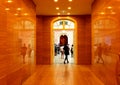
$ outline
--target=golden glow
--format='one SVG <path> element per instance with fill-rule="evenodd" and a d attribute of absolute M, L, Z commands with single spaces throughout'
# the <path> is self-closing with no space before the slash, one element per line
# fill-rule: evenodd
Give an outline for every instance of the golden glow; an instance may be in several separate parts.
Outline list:
<path fill-rule="evenodd" d="M 61 18 L 59 17 L 58 17 L 59 19 Z"/>
<path fill-rule="evenodd" d="M 17 10 L 21 10 L 21 8 L 17 8 Z"/>
<path fill-rule="evenodd" d="M 54 2 L 58 2 L 58 0 L 54 0 Z"/>
<path fill-rule="evenodd" d="M 100 14 L 104 15 L 106 13 L 102 12 Z"/>
<path fill-rule="evenodd" d="M 12 0 L 9 0 L 6 2 L 11 3 L 12 3 Z"/>
<path fill-rule="evenodd" d="M 5 8 L 6 11 L 7 9 L 7 11 L 11 9 L 9 8 Z"/>
<path fill-rule="evenodd" d="M 69 0 L 69 2 L 72 2 L 72 0 Z"/>
<path fill-rule="evenodd" d="M 17 12 L 16 14 L 13 15 L 18 16 Z"/>
<path fill-rule="evenodd" d="M 27 14 L 29 13 L 24 13 L 25 16 L 29 15 Z"/>
<path fill-rule="evenodd" d="M 70 13 L 67 13 L 67 15 L 70 15 Z"/>
<path fill-rule="evenodd" d="M 60 15 L 60 13 L 57 13 L 57 15 Z"/>
<path fill-rule="evenodd" d="M 112 12 L 111 14 L 116 14 L 116 12 Z"/>
<path fill-rule="evenodd" d="M 56 7 L 56 10 L 59 10 L 59 7 Z"/>
<path fill-rule="evenodd" d="M 65 18 L 70 19 L 70 17 L 68 16 Z"/>
<path fill-rule="evenodd" d="M 112 7 L 110 6 L 106 7 L 109 9 L 112 9 Z"/>
<path fill-rule="evenodd" d="M 68 9 L 71 9 L 71 7 L 68 7 Z"/>

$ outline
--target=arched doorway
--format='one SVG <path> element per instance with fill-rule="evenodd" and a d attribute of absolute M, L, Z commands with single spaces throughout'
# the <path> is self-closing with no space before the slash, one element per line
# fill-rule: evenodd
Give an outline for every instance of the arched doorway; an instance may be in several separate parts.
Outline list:
<path fill-rule="evenodd" d="M 51 24 L 51 64 L 54 64 L 52 63 L 56 64 L 55 61 L 56 52 L 56 48 L 57 46 L 60 52 L 60 47 L 63 46 L 64 46 L 65 42 L 67 45 L 68 43 L 70 50 L 73 44 L 74 46 L 74 62 L 71 63 L 75 63 L 73 64 L 77 63 L 77 49 L 76 51 L 77 45 L 77 32 L 76 28 L 77 30 L 77 25 L 75 24 L 77 24 L 75 20 L 71 18 L 65 17 L 60 17 L 62 18 L 57 18 L 52 21 Z M 71 52 L 69 50 L 70 54 L 69 56 L 71 56 Z M 63 62 L 64 61 L 60 62 L 63 63 Z M 58 53 L 60 53 L 59 51 Z M 57 57 L 59 57 L 58 55 Z"/>

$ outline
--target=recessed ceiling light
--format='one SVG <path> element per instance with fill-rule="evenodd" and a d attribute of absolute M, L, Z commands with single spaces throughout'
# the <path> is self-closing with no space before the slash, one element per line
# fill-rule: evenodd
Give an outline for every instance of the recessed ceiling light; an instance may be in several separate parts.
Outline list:
<path fill-rule="evenodd" d="M 58 0 L 54 0 L 54 2 L 58 2 Z"/>
<path fill-rule="evenodd" d="M 27 14 L 29 13 L 24 13 L 25 16 L 29 15 Z"/>
<path fill-rule="evenodd" d="M 72 0 L 69 0 L 69 2 L 72 2 Z"/>
<path fill-rule="evenodd" d="M 21 10 L 21 8 L 17 8 L 17 10 Z"/>
<path fill-rule="evenodd" d="M 71 9 L 71 7 L 68 7 L 68 9 Z"/>
<path fill-rule="evenodd" d="M 109 6 L 106 8 L 110 9 L 113 7 Z"/>
<path fill-rule="evenodd" d="M 7 9 L 7 11 L 11 9 L 9 8 L 5 8 L 6 11 Z"/>
<path fill-rule="evenodd" d="M 6 1 L 9 3 L 10 3 L 13 1 L 11 0 Z"/>
<path fill-rule="evenodd" d="M 59 10 L 59 7 L 56 7 L 56 10 Z"/>

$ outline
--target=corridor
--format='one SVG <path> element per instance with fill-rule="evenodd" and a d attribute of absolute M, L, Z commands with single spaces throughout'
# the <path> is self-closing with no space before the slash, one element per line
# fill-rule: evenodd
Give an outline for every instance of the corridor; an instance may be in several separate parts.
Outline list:
<path fill-rule="evenodd" d="M 120 43 L 120 0 L 0 0 L 0 60 L 0 85 L 120 85 Z M 71 53 L 67 53 L 69 61 L 64 65 L 64 59 L 59 53 L 56 57 L 56 53 L 55 45 L 63 47 L 62 46 L 68 45 L 68 47 L 73 45 L 73 56 L 71 56 L 72 50 Z"/>

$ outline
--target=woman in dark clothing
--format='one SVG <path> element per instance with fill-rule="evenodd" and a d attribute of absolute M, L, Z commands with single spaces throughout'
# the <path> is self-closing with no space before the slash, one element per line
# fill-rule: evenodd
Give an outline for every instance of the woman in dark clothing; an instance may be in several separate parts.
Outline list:
<path fill-rule="evenodd" d="M 66 59 L 68 64 L 69 63 L 68 59 L 69 51 L 69 47 L 66 45 L 68 44 L 66 44 L 63 49 L 64 49 L 65 58 L 64 60 L 64 64 L 65 64 Z"/>

